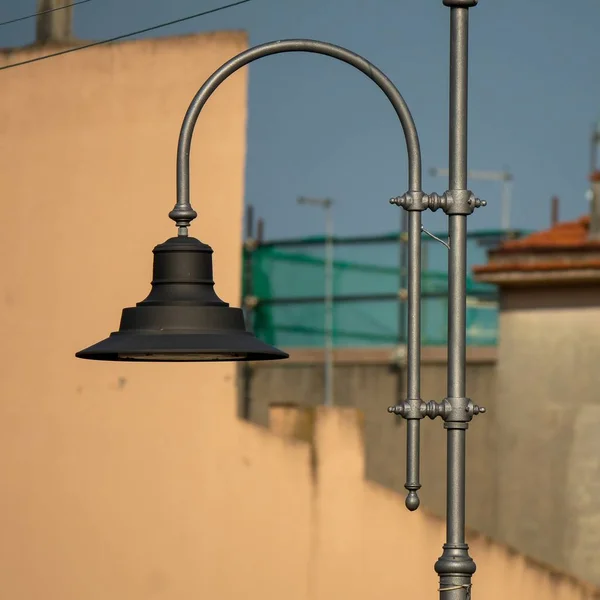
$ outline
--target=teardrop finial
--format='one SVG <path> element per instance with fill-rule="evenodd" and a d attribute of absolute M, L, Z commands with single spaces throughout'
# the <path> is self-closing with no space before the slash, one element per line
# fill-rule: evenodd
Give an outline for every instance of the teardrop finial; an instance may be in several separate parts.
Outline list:
<path fill-rule="evenodd" d="M 413 511 L 417 510 L 420 505 L 420 500 L 416 491 L 412 490 L 408 494 L 405 501 L 405 506 L 409 511 Z"/>

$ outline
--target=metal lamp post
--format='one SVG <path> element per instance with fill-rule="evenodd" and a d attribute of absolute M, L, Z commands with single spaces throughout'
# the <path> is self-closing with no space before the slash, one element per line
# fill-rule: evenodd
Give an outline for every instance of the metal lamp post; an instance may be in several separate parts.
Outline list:
<path fill-rule="evenodd" d="M 353 66 L 378 85 L 393 106 L 402 126 L 408 153 L 409 190 L 390 201 L 408 211 L 409 232 L 408 257 L 407 398 L 388 410 L 407 420 L 407 509 L 418 509 L 420 432 L 420 419 L 441 417 L 447 430 L 447 538 L 435 567 L 440 579 L 440 600 L 467 600 L 471 594 L 471 577 L 476 568 L 465 541 L 465 452 L 466 430 L 472 417 L 485 411 L 466 397 L 465 374 L 466 344 L 466 219 L 477 207 L 486 205 L 467 189 L 467 94 L 469 9 L 477 5 L 477 0 L 443 0 L 443 4 L 451 9 L 450 44 L 450 70 L 449 189 L 442 195 L 423 193 L 421 185 L 421 152 L 416 128 L 409 109 L 399 91 L 383 72 L 362 57 L 348 50 L 328 43 L 311 40 L 288 40 L 266 43 L 242 52 L 219 68 L 202 86 L 192 101 L 185 116 L 179 138 L 177 160 L 177 203 L 169 215 L 178 226 L 178 235 L 155 248 L 152 290 L 147 298 L 135 307 L 123 309 L 120 329 L 101 342 L 77 353 L 80 358 L 102 360 L 175 361 L 254 360 L 287 358 L 287 354 L 260 341 L 246 330 L 242 311 L 229 306 L 217 297 L 213 289 L 211 248 L 188 235 L 188 227 L 197 214 L 191 207 L 189 195 L 189 160 L 192 136 L 197 119 L 209 98 L 222 82 L 242 67 L 258 59 L 279 53 L 304 52 L 326 55 Z M 424 402 L 420 396 L 421 212 L 441 209 L 449 216 L 449 272 L 447 397 L 441 401 Z"/>
<path fill-rule="evenodd" d="M 333 243 L 333 217 L 332 210 L 333 200 L 328 198 L 313 198 L 302 196 L 297 198 L 298 204 L 317 206 L 323 208 L 325 215 L 326 240 L 325 245 L 325 270 L 324 285 L 325 289 L 324 300 L 325 309 L 324 326 L 325 357 L 324 366 L 324 406 L 333 406 L 334 400 L 333 383 L 334 379 L 333 366 L 333 300 L 334 284 L 333 261 L 334 248 Z"/>

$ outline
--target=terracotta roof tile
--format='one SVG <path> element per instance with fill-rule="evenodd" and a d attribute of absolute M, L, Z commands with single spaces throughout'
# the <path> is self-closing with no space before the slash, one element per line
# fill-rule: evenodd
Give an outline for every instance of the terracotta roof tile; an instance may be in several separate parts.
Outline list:
<path fill-rule="evenodd" d="M 518 251 L 522 251 L 578 249 L 582 249 L 588 247 L 596 247 L 600 248 L 600 242 L 588 240 L 588 233 L 590 220 L 589 216 L 585 216 L 575 221 L 565 222 L 559 223 L 550 229 L 534 233 L 522 238 L 515 240 L 509 240 L 505 242 L 497 249 L 492 251 L 490 254 L 501 254 Z"/>
<path fill-rule="evenodd" d="M 588 233 L 591 219 L 587 215 L 573 221 L 559 223 L 547 230 L 537 232 L 523 238 L 505 241 L 497 248 L 489 251 L 489 262 L 484 265 L 476 266 L 472 269 L 475 275 L 479 275 L 517 272 L 528 273 L 573 270 L 600 270 L 600 240 L 589 240 Z M 544 261 L 543 256 L 550 254 L 548 258 Z M 508 255 L 515 255 L 509 260 Z"/>

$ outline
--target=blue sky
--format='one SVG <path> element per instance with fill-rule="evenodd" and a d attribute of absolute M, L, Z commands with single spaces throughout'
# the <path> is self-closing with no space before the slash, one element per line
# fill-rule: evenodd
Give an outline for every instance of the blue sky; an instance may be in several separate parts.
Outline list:
<path fill-rule="evenodd" d="M 587 211 L 585 196 L 589 166 L 589 139 L 591 124 L 600 118 L 600 4 L 595 0 L 528 0 L 483 0 L 471 13 L 469 165 L 472 169 L 499 170 L 508 167 L 514 174 L 512 226 L 539 229 L 548 226 L 552 194 L 561 197 L 561 219 L 574 218 Z M 266 58 L 250 67 L 249 110 L 246 198 L 265 219 L 267 237 L 284 237 L 322 233 L 322 215 L 295 203 L 297 195 L 327 196 L 335 199 L 335 229 L 338 234 L 372 234 L 396 229 L 400 210 L 387 204 L 388 197 L 403 193 L 407 185 L 406 153 L 401 129 L 389 104 L 374 84 L 349 67 L 325 57 L 306 55 L 286 55 Z M 223 29 L 246 29 L 252 44 L 290 37 L 305 37 L 330 41 L 356 51 L 384 70 L 400 89 L 412 111 L 421 138 L 425 190 L 443 192 L 446 181 L 429 177 L 429 167 L 447 167 L 448 70 L 449 10 L 438 0 L 253 0 L 247 4 L 154 32 L 162 36 Z M 75 32 L 78 37 L 95 41 L 225 4 L 228 0 L 94 0 L 75 8 Z M 469 187 L 490 204 L 469 220 L 470 228 L 497 228 L 500 222 L 500 189 L 497 184 L 472 181 Z M 34 20 L 0 28 L 2 46 L 19 46 L 33 41 Z M 36 0 L 0 0 L 0 21 L 35 12 Z M 445 228 L 443 214 L 424 214 L 427 226 L 437 230 Z M 51 60 L 70 60 L 68 56 Z"/>

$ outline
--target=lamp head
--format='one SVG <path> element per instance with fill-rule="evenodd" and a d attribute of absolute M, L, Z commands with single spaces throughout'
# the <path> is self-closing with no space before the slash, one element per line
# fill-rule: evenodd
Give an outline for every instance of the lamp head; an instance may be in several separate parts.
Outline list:
<path fill-rule="evenodd" d="M 78 358 L 109 361 L 143 361 L 172 362 L 195 361 L 246 361 L 282 359 L 289 357 L 286 353 L 262 342 L 246 329 L 242 309 L 231 307 L 216 295 L 214 288 L 211 247 L 194 238 L 181 235 L 170 239 L 154 248 L 154 259 L 152 289 L 147 298 L 133 307 L 123 309 L 119 330 L 111 333 L 109 337 L 77 353 Z"/>

